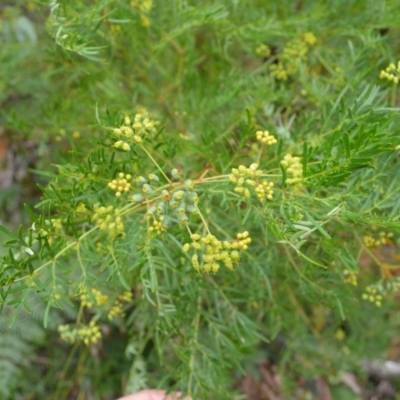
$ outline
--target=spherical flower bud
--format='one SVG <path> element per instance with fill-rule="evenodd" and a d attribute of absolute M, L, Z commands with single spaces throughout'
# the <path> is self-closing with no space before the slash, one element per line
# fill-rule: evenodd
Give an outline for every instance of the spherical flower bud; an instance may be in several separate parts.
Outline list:
<path fill-rule="evenodd" d="M 189 243 L 185 243 L 183 247 L 182 246 L 182 251 L 184 252 L 188 252 L 190 248 L 190 244 Z"/>
<path fill-rule="evenodd" d="M 187 211 L 194 214 L 199 214 L 199 211 L 197 206 L 195 205 L 188 205 L 186 208 Z"/>
<path fill-rule="evenodd" d="M 150 194 L 153 192 L 153 191 L 152 187 L 148 184 L 144 184 L 142 188 L 143 193 Z"/>
<path fill-rule="evenodd" d="M 147 183 L 146 177 L 145 179 L 143 176 L 139 176 L 136 178 L 136 182 L 137 186 L 141 187 L 145 184 Z"/>
<path fill-rule="evenodd" d="M 170 207 L 173 208 L 177 208 L 179 205 L 179 201 L 172 199 L 169 203 Z"/>
<path fill-rule="evenodd" d="M 132 197 L 132 199 L 136 202 L 140 202 L 144 201 L 144 197 L 140 194 L 134 194 Z"/>
<path fill-rule="evenodd" d="M 190 190 L 194 188 L 194 182 L 191 180 L 186 180 L 184 184 L 184 186 L 186 190 Z"/>
<path fill-rule="evenodd" d="M 179 179 L 179 178 L 181 174 L 181 172 L 177 169 L 175 168 L 171 170 L 171 176 L 175 179 Z"/>
<path fill-rule="evenodd" d="M 254 171 L 258 169 L 259 165 L 256 163 L 252 163 L 254 164 L 251 164 L 249 168 L 250 168 L 250 170 Z"/>
<path fill-rule="evenodd" d="M 179 214 L 183 215 L 184 213 L 185 215 L 186 209 L 184 202 L 183 204 L 182 202 L 176 210 L 176 213 Z"/>
<path fill-rule="evenodd" d="M 130 147 L 128 143 L 124 142 L 122 146 L 122 149 L 125 151 L 129 151 L 130 149 Z"/>
<path fill-rule="evenodd" d="M 154 182 L 159 182 L 159 179 L 157 175 L 153 174 L 149 174 L 148 176 L 149 180 L 156 181 Z"/>
<path fill-rule="evenodd" d="M 133 134 L 133 130 L 129 127 L 125 127 L 127 126 L 123 127 L 122 126 L 121 130 L 125 135 L 126 137 L 130 138 Z"/>
<path fill-rule="evenodd" d="M 179 190 L 175 192 L 174 192 L 172 196 L 173 198 L 177 200 L 181 200 L 184 197 L 185 193 L 183 190 Z"/>
<path fill-rule="evenodd" d="M 198 196 L 199 195 L 195 192 L 189 192 L 191 193 L 187 193 L 186 200 L 188 204 L 197 204 L 199 199 Z"/>

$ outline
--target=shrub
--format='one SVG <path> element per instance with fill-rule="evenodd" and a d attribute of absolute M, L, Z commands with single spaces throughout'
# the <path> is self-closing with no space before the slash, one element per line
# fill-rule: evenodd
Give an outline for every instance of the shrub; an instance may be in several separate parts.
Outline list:
<path fill-rule="evenodd" d="M 90 388 L 98 399 L 151 386 L 179 389 L 196 399 L 233 398 L 234 373 L 245 369 L 244 357 L 253 360 L 257 351 L 273 352 L 277 345 L 259 346 L 279 338 L 286 342 L 280 364 L 288 387 L 297 374 L 308 377 L 318 372 L 331 378 L 363 358 L 377 356 L 399 323 L 388 318 L 399 283 L 395 269 L 399 230 L 399 139 L 396 89 L 398 70 L 392 55 L 399 46 L 391 34 L 385 35 L 375 28 L 391 28 L 392 12 L 375 6 L 358 14 L 359 1 L 331 7 L 327 2 L 304 2 L 297 11 L 290 5 L 266 5 L 262 2 L 199 2 L 105 1 L 91 2 L 55 0 L 22 14 L 17 6 L 3 10 L 1 31 L 6 44 L 3 74 L 11 74 L 15 66 L 33 63 L 42 54 L 39 78 L 20 76 L 28 81 L 35 105 L 6 106 L 2 119 L 5 129 L 26 135 L 38 145 L 42 159 L 36 164 L 43 196 L 37 205 L 25 205 L 30 222 L 16 233 L 5 227 L 0 228 L 8 237 L 1 267 L 1 301 L 5 309 L 27 314 L 38 299 L 44 304 L 44 327 L 58 325 L 59 337 L 73 349 L 59 384 L 46 392 L 63 399 L 75 384 L 83 394 Z M 4 79 L 9 91 L 22 92 L 22 88 Z M 372 12 L 377 23 L 374 27 L 363 27 Z M 70 364 L 81 371 L 68 382 Z M 42 18 L 51 41 L 40 29 Z M 29 34 L 20 38 L 21 25 Z M 377 347 L 365 345 L 375 339 Z M 21 387 L 32 385 L 27 378 Z M 99 359 L 105 367 L 92 364 Z"/>

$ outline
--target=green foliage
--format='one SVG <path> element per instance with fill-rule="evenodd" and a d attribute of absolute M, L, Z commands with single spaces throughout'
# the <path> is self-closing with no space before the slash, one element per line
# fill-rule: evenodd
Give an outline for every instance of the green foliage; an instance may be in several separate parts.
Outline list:
<path fill-rule="evenodd" d="M 45 330 L 42 323 L 43 311 L 43 305 L 32 297 L 31 300 L 32 313 L 21 312 L 18 318 L 14 318 L 11 307 L 5 307 L 0 318 L 0 348 L 1 352 L 0 363 L 1 367 L 0 380 L 0 392 L 3 399 L 14 398 L 17 393 L 33 389 L 25 386 L 27 382 L 23 379 L 24 375 L 28 373 L 29 369 L 35 361 L 34 348 L 43 344 L 45 339 Z M 57 319 L 53 321 L 56 323 Z"/>
<path fill-rule="evenodd" d="M 261 344 L 284 338 L 285 348 L 278 361 L 289 393 L 290 381 L 298 376 L 311 377 L 317 372 L 331 377 L 383 349 L 399 322 L 387 320 L 388 312 L 397 308 L 393 298 L 400 283 L 393 270 L 397 268 L 400 227 L 399 143 L 397 83 L 379 80 L 379 72 L 393 61 L 400 44 L 393 31 L 396 1 L 383 6 L 369 0 L 360 14 L 360 2 L 338 2 L 304 1 L 297 10 L 291 2 L 266 4 L 262 2 L 132 1 L 103 0 L 94 2 L 55 0 L 26 8 L 24 4 L 2 9 L 0 36 L 7 45 L 0 48 L 0 84 L 3 89 L 1 123 L 5 131 L 34 142 L 40 158 L 33 173 L 43 194 L 39 202 L 24 205 L 29 222 L 17 231 L 0 225 L 5 240 L 0 273 L 0 300 L 6 320 L 12 306 L 16 330 L 39 299 L 43 305 L 42 315 L 45 328 L 57 326 L 60 336 L 71 350 L 59 381 L 45 396 L 38 388 L 40 398 L 67 399 L 69 390 L 103 399 L 151 386 L 180 390 L 196 399 L 233 398 L 235 373 L 244 372 L 243 358 L 252 358 Z M 7 378 L 28 366 L 22 361 L 41 340 L 3 336 L 1 345 L 10 351 L 1 379 L 8 380 L 2 395 L 10 399 L 17 382 Z M 19 71 L 32 64 L 39 71 L 34 79 Z M 24 387 L 28 387 L 37 375 L 30 375 Z M 375 339 L 376 347 L 367 344 Z"/>

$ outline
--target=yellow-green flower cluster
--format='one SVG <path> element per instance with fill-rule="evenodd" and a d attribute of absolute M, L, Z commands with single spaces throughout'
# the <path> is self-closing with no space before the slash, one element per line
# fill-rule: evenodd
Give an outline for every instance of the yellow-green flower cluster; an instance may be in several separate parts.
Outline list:
<path fill-rule="evenodd" d="M 93 344 L 97 343 L 101 338 L 101 333 L 100 328 L 96 323 L 96 322 L 92 320 L 89 324 L 89 326 L 81 327 L 83 328 L 78 329 L 77 334 L 78 338 L 82 340 L 86 345 Z"/>
<path fill-rule="evenodd" d="M 113 237 L 120 235 L 125 238 L 124 225 L 122 221 L 121 212 L 119 209 L 115 209 L 111 205 L 106 207 L 99 204 L 94 205 L 94 213 L 92 219 L 101 230 L 109 232 Z"/>
<path fill-rule="evenodd" d="M 109 320 L 113 320 L 115 318 L 120 317 L 124 317 L 125 315 L 123 308 L 124 303 L 128 303 L 132 301 L 133 296 L 131 292 L 129 291 L 125 291 L 122 295 L 118 296 L 110 310 L 107 317 Z"/>
<path fill-rule="evenodd" d="M 167 230 L 167 226 L 165 222 L 165 217 L 162 215 L 158 217 L 158 221 L 153 214 L 149 214 L 151 215 L 149 216 L 153 218 L 152 226 L 149 226 L 148 231 L 149 233 L 153 233 L 160 234 L 166 231 Z"/>
<path fill-rule="evenodd" d="M 272 201 L 273 195 L 273 188 L 274 184 L 265 180 L 261 181 L 262 171 L 258 169 L 258 163 L 252 163 L 249 168 L 241 165 L 237 168 L 232 168 L 232 173 L 229 177 L 230 181 L 236 185 L 234 191 L 239 194 L 248 198 L 252 195 L 249 189 L 255 190 L 254 191 L 260 201 L 267 199 Z"/>
<path fill-rule="evenodd" d="M 316 36 L 312 33 L 311 32 L 307 32 L 302 35 L 302 37 L 303 41 L 308 44 L 313 45 L 315 44 L 317 40 Z"/>
<path fill-rule="evenodd" d="M 79 296 L 79 299 L 83 307 L 86 307 L 90 309 L 94 307 L 95 306 L 100 306 L 106 304 L 108 300 L 108 296 L 101 293 L 99 290 L 92 288 L 91 291 L 91 297 L 86 291 L 82 292 Z"/>
<path fill-rule="evenodd" d="M 143 176 L 139 176 L 135 178 L 135 182 L 137 187 L 141 188 L 141 191 L 143 195 L 147 196 L 152 194 L 155 188 L 154 187 L 159 181 L 159 177 L 155 174 L 148 174 L 147 178 Z M 137 197 L 139 200 L 134 199 L 137 201 L 141 201 L 142 197 Z"/>
<path fill-rule="evenodd" d="M 73 343 L 81 341 L 87 345 L 96 344 L 101 338 L 101 331 L 99 327 L 93 319 L 88 325 L 77 328 L 78 327 L 71 327 L 71 325 L 60 325 L 58 328 L 58 332 L 60 333 L 61 339 L 68 343 Z"/>
<path fill-rule="evenodd" d="M 345 282 L 350 284 L 354 286 L 357 286 L 358 282 L 357 279 L 357 275 L 355 272 L 348 270 L 344 270 L 344 280 Z"/>
<path fill-rule="evenodd" d="M 272 200 L 274 191 L 273 190 L 274 183 L 273 182 L 263 181 L 263 182 L 256 186 L 255 189 L 256 194 L 259 200 L 262 201 L 266 199 L 268 200 Z"/>
<path fill-rule="evenodd" d="M 400 71 L 400 61 L 398 61 L 397 66 L 397 68 L 394 63 L 390 63 L 388 67 L 380 72 L 380 79 L 386 79 L 393 82 L 393 83 L 397 84 L 399 83 Z"/>
<path fill-rule="evenodd" d="M 303 166 L 299 157 L 293 156 L 291 154 L 287 154 L 281 162 L 281 165 L 285 168 L 286 172 L 286 173 L 291 175 L 291 177 L 287 178 L 286 177 L 285 183 L 289 185 L 294 185 L 300 183 L 302 180 L 303 170 Z"/>
<path fill-rule="evenodd" d="M 301 38 L 297 38 L 292 40 L 286 45 L 281 54 L 277 63 L 270 66 L 271 75 L 275 77 L 280 80 L 288 80 L 289 75 L 293 75 L 297 73 L 299 69 L 299 64 L 306 60 L 309 51 L 309 47 L 316 43 L 316 39 L 315 35 L 309 32 L 302 35 Z"/>
<path fill-rule="evenodd" d="M 199 214 L 199 210 L 197 204 L 199 200 L 198 194 L 193 190 L 195 185 L 193 181 L 189 179 L 184 182 L 182 188 L 171 192 L 165 189 L 161 191 L 162 196 L 158 198 L 154 206 L 148 208 L 147 212 L 147 216 L 153 219 L 152 225 L 148 229 L 148 233 L 153 233 L 160 234 L 164 232 L 172 221 L 177 220 L 181 223 L 187 224 L 189 220 L 188 214 Z M 142 177 L 136 178 L 137 185 L 142 187 L 142 190 L 145 195 L 150 193 L 153 191 L 153 187 L 148 184 L 146 178 Z M 141 195 L 134 195 L 133 198 L 136 201 L 143 201 L 144 197 Z M 150 174 L 148 179 L 151 179 Z"/>
<path fill-rule="evenodd" d="M 362 299 L 370 302 L 375 304 L 377 307 L 381 307 L 382 303 L 383 297 L 378 291 L 376 288 L 373 288 L 369 286 L 369 287 L 366 288 L 366 294 L 365 292 L 362 296 Z"/>
<path fill-rule="evenodd" d="M 123 138 L 123 140 L 118 140 L 114 145 L 115 148 L 121 149 L 125 151 L 129 151 L 130 147 L 127 141 L 131 142 L 135 144 L 141 144 L 146 136 L 153 135 L 156 131 L 155 126 L 159 123 L 151 119 L 150 115 L 147 110 L 143 110 L 135 115 L 133 121 L 131 121 L 130 117 L 126 115 L 124 118 L 124 123 L 120 127 L 112 129 L 113 134 L 118 138 Z"/>
<path fill-rule="evenodd" d="M 249 198 L 251 195 L 250 190 L 245 186 L 251 187 L 255 187 L 257 183 L 255 179 L 261 176 L 262 171 L 258 170 L 258 163 L 254 163 L 248 168 L 241 164 L 238 168 L 233 168 L 231 171 L 232 173 L 229 178 L 231 182 L 236 184 L 234 191 L 239 194 Z"/>
<path fill-rule="evenodd" d="M 292 68 L 296 68 L 297 69 L 294 63 L 299 60 L 304 61 L 306 57 L 309 50 L 308 45 L 311 44 L 302 38 L 300 39 L 294 39 L 289 42 L 285 47 L 282 54 L 281 58 L 287 61 L 288 66 Z"/>
<path fill-rule="evenodd" d="M 108 183 L 108 187 L 112 190 L 116 192 L 116 197 L 120 197 L 123 193 L 125 193 L 129 192 L 131 188 L 131 184 L 130 182 L 132 178 L 133 177 L 129 174 L 119 173 L 118 178 L 113 180 Z"/>
<path fill-rule="evenodd" d="M 261 44 L 255 49 L 255 53 L 260 56 L 265 57 L 269 57 L 271 54 L 271 49 L 265 44 Z"/>
<path fill-rule="evenodd" d="M 152 0 L 132 0 L 130 4 L 134 8 L 138 9 L 140 16 L 142 26 L 146 27 L 150 26 L 151 22 L 149 17 L 148 16 L 151 10 L 153 5 Z"/>
<path fill-rule="evenodd" d="M 234 264 L 238 263 L 240 259 L 240 251 L 247 250 L 248 245 L 251 241 L 248 231 L 238 234 L 236 240 L 232 241 L 219 241 L 212 233 L 202 237 L 198 234 L 192 234 L 191 237 L 192 242 L 184 244 L 182 249 L 185 253 L 192 252 L 191 261 L 193 267 L 198 271 L 203 271 L 207 273 L 211 272 L 216 273 L 220 268 L 221 263 L 227 268 L 233 270 Z"/>
<path fill-rule="evenodd" d="M 376 238 L 373 237 L 369 235 L 364 236 L 363 240 L 364 244 L 368 247 L 376 247 L 381 246 L 387 244 L 387 239 L 389 239 L 393 237 L 393 233 L 391 232 L 387 233 L 383 231 L 382 231 L 378 233 L 378 237 Z"/>
<path fill-rule="evenodd" d="M 256 132 L 256 137 L 258 141 L 262 144 L 270 146 L 276 144 L 277 142 L 276 138 L 267 131 L 261 131 L 261 130 Z"/>
<path fill-rule="evenodd" d="M 278 80 L 287 80 L 289 76 L 289 71 L 282 62 L 278 62 L 278 63 L 270 65 L 270 69 L 271 75 L 277 79 Z"/>

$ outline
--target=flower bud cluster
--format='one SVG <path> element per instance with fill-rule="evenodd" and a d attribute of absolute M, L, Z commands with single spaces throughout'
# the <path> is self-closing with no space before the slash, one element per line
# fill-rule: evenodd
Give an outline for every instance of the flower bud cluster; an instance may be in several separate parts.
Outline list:
<path fill-rule="evenodd" d="M 288 42 L 283 51 L 281 58 L 287 62 L 289 69 L 297 70 L 297 65 L 296 65 L 298 61 L 305 61 L 308 51 L 309 51 L 308 44 L 305 40 L 296 38 Z M 289 72 L 294 72 L 293 70 Z"/>
<path fill-rule="evenodd" d="M 150 26 L 151 22 L 151 21 L 148 15 L 149 14 L 151 10 L 153 5 L 153 1 L 151 0 L 131 0 L 131 3 L 130 3 L 132 7 L 138 9 L 139 13 L 140 13 L 141 25 L 145 27 L 146 27 Z"/>
<path fill-rule="evenodd" d="M 122 295 L 118 296 L 110 310 L 107 317 L 109 320 L 113 320 L 115 318 L 120 317 L 124 317 L 125 315 L 123 308 L 124 303 L 128 303 L 132 301 L 133 296 L 131 292 L 129 291 L 125 291 Z"/>
<path fill-rule="evenodd" d="M 124 236 L 125 238 L 124 225 L 122 221 L 121 212 L 119 209 L 115 209 L 111 205 L 106 207 L 99 204 L 95 204 L 94 207 L 94 213 L 92 219 L 96 224 L 100 230 L 107 231 L 114 237 L 120 235 Z"/>
<path fill-rule="evenodd" d="M 273 145 L 277 143 L 277 142 L 276 138 L 267 131 L 258 131 L 257 130 L 256 135 L 257 140 L 263 144 L 268 145 Z"/>
<path fill-rule="evenodd" d="M 266 199 L 268 200 L 272 200 L 274 191 L 273 190 L 274 183 L 272 182 L 263 181 L 263 182 L 256 186 L 255 189 L 256 194 L 259 200 L 262 201 Z"/>
<path fill-rule="evenodd" d="M 148 230 L 151 234 L 152 233 L 160 234 L 166 231 L 168 226 L 168 222 L 167 224 L 168 219 L 166 220 L 164 216 L 160 215 L 158 221 L 152 214 L 153 220 L 152 226 L 149 227 Z"/>
<path fill-rule="evenodd" d="M 150 135 L 153 135 L 156 131 L 155 127 L 158 123 L 158 121 L 153 121 L 147 111 L 143 110 L 142 112 L 137 113 L 134 117 L 134 121 L 132 122 L 129 116 L 125 115 L 124 122 L 120 127 L 112 129 L 113 134 L 118 138 L 122 138 L 125 140 L 119 140 L 115 142 L 113 146 L 118 149 L 126 151 L 130 151 L 130 146 L 126 140 L 138 144 L 143 143 L 143 138 Z"/>
<path fill-rule="evenodd" d="M 80 294 L 79 297 L 80 302 L 83 307 L 86 307 L 90 309 L 94 307 L 95 306 L 100 306 L 106 304 L 108 300 L 108 296 L 101 293 L 99 290 L 92 288 L 91 291 L 91 296 L 85 291 Z"/>
<path fill-rule="evenodd" d="M 155 174 L 151 173 L 147 177 L 141 176 L 137 176 L 135 179 L 136 186 L 141 189 L 142 194 L 140 195 L 135 195 L 133 196 L 133 200 L 137 202 L 140 202 L 144 200 L 144 196 L 148 196 L 154 193 L 155 187 L 159 182 L 160 181 L 159 177 Z"/>
<path fill-rule="evenodd" d="M 357 274 L 354 272 L 349 270 L 345 270 L 343 271 L 344 275 L 344 280 L 345 282 L 350 284 L 354 286 L 357 286 L 358 283 L 357 278 Z"/>
<path fill-rule="evenodd" d="M 315 35 L 311 32 L 307 32 L 302 35 L 302 37 L 303 41 L 308 44 L 312 46 L 313 45 L 317 42 L 317 39 Z"/>
<path fill-rule="evenodd" d="M 303 170 L 303 166 L 301 162 L 299 157 L 294 157 L 290 154 L 287 154 L 281 162 L 281 165 L 286 169 L 286 173 L 291 175 L 292 177 L 291 178 L 287 178 L 285 182 L 289 185 L 294 185 L 300 183 L 302 180 Z"/>
<path fill-rule="evenodd" d="M 289 71 L 286 70 L 285 65 L 281 62 L 279 62 L 275 64 L 271 64 L 269 68 L 271 73 L 271 76 L 275 77 L 278 80 L 286 81 L 288 79 L 289 75 Z"/>
<path fill-rule="evenodd" d="M 241 165 L 237 168 L 232 168 L 232 173 L 229 177 L 230 181 L 236 184 L 236 186 L 234 190 L 235 192 L 248 198 L 252 195 L 250 190 L 253 190 L 257 196 L 260 201 L 267 199 L 272 201 L 273 195 L 273 188 L 274 184 L 265 180 L 261 181 L 262 171 L 258 169 L 258 163 L 252 163 L 249 168 Z"/>
<path fill-rule="evenodd" d="M 80 327 L 73 327 L 70 325 L 61 325 L 58 327 L 58 331 L 60 334 L 61 339 L 68 343 L 82 342 L 86 344 L 86 345 L 95 344 L 101 339 L 101 332 L 99 327 L 93 319 L 88 325 Z"/>
<path fill-rule="evenodd" d="M 383 298 L 384 297 L 380 294 L 379 293 L 377 289 L 370 286 L 369 285 L 366 289 L 366 293 L 363 294 L 362 297 L 363 300 L 368 301 L 375 304 L 377 307 L 381 307 Z"/>
<path fill-rule="evenodd" d="M 123 193 L 126 193 L 130 191 L 131 187 L 132 186 L 130 182 L 132 178 L 133 177 L 129 174 L 119 173 L 118 178 L 113 180 L 108 183 L 108 187 L 112 190 L 116 192 L 116 197 L 120 197 Z"/>
<path fill-rule="evenodd" d="M 382 231 L 378 233 L 378 237 L 376 238 L 375 238 L 369 235 L 364 236 L 363 241 L 366 247 L 378 247 L 387 244 L 387 240 L 393 237 L 393 233 L 391 232 L 387 233 L 383 231 Z"/>
<path fill-rule="evenodd" d="M 400 71 L 400 61 L 398 61 L 397 66 L 397 68 L 394 63 L 390 63 L 388 67 L 384 70 L 381 71 L 379 75 L 380 79 L 386 79 L 393 82 L 393 83 L 397 84 L 399 83 Z"/>
<path fill-rule="evenodd" d="M 220 268 L 221 263 L 227 268 L 233 270 L 234 264 L 238 263 L 240 259 L 240 251 L 247 250 L 248 245 L 251 241 L 248 231 L 238 234 L 236 240 L 232 241 L 219 241 L 212 233 L 202 237 L 198 234 L 192 234 L 191 237 L 192 242 L 184 244 L 182 250 L 186 253 L 192 252 L 191 261 L 193 267 L 198 271 L 203 271 L 207 273 L 211 272 L 216 273 Z"/>
<path fill-rule="evenodd" d="M 271 54 L 271 50 L 268 45 L 264 44 L 260 44 L 255 50 L 255 53 L 260 56 L 263 57 L 269 57 Z"/>
<path fill-rule="evenodd" d="M 289 76 L 296 74 L 299 70 L 299 63 L 305 61 L 309 50 L 309 46 L 312 46 L 317 40 L 314 34 L 309 32 L 304 34 L 303 34 L 301 38 L 294 39 L 287 44 L 283 50 L 278 62 L 270 66 L 271 75 L 275 77 L 279 80 L 287 80 Z"/>
<path fill-rule="evenodd" d="M 162 191 L 162 198 L 156 202 L 156 204 L 148 209 L 147 216 L 153 218 L 153 225 L 149 228 L 149 232 L 160 233 L 165 231 L 172 220 L 172 218 L 177 219 L 180 223 L 187 224 L 189 219 L 189 214 L 199 214 L 199 212 L 197 204 L 199 200 L 197 192 L 193 191 L 194 187 L 194 182 L 191 180 L 186 180 L 183 185 L 183 188 L 172 192 L 165 190 Z"/>

